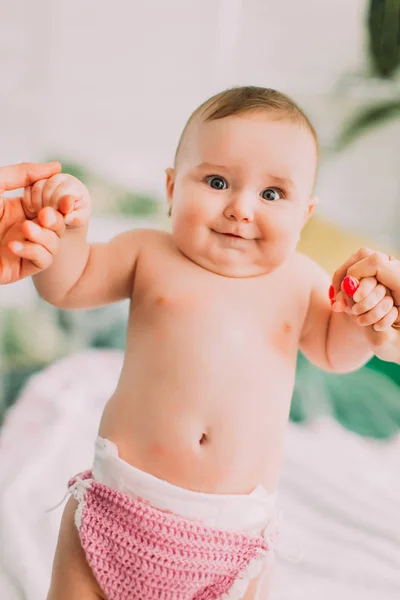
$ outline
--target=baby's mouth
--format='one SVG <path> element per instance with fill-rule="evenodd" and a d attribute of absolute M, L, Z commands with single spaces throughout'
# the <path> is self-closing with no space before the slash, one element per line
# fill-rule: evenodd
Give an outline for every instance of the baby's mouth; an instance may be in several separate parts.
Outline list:
<path fill-rule="evenodd" d="M 220 231 L 216 230 L 213 229 L 212 231 L 220 235 L 222 235 L 233 238 L 242 239 L 248 239 L 241 235 L 236 233 Z"/>

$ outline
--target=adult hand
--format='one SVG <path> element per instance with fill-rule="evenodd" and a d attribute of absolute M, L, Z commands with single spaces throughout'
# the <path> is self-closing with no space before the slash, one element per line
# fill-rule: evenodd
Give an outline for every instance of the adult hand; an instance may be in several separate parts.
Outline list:
<path fill-rule="evenodd" d="M 377 281 L 389 290 L 394 300 L 394 304 L 398 309 L 400 306 L 400 261 L 391 256 L 365 248 L 364 247 L 350 257 L 348 261 L 339 269 L 335 272 L 332 281 L 334 297 L 339 293 L 343 281 L 346 276 L 353 277 L 359 282 L 365 278 L 375 277 Z M 358 290 L 353 297 L 353 301 L 360 301 Z M 393 325 L 400 327 L 400 316 Z"/>
<path fill-rule="evenodd" d="M 332 294 L 338 302 L 332 308 L 338 312 L 345 310 L 359 315 L 358 320 L 365 326 L 369 325 L 367 314 L 361 306 L 366 303 L 367 296 L 380 293 L 383 286 L 393 299 L 393 307 L 380 323 L 375 323 L 371 329 L 370 336 L 374 343 L 374 351 L 379 358 L 400 363 L 400 262 L 393 257 L 367 248 L 362 248 L 353 255 L 349 259 L 342 267 L 335 272 L 332 282 Z M 343 281 L 346 276 L 354 278 L 360 285 L 352 298 L 343 292 Z"/>
<path fill-rule="evenodd" d="M 49 253 L 59 241 L 59 237 L 64 230 L 63 216 L 49 207 L 42 209 L 39 214 L 27 210 L 22 197 L 5 198 L 1 195 L 6 191 L 14 190 L 32 185 L 37 181 L 51 177 L 61 171 L 61 165 L 57 162 L 43 164 L 25 163 L 0 168 L 0 284 L 11 283 L 32 275 L 49 266 Z M 40 245 L 41 249 L 39 257 L 37 251 L 33 259 L 23 259 L 10 252 L 8 245 L 11 241 L 26 242 L 28 239 L 28 243 L 35 242 L 32 246 Z"/>

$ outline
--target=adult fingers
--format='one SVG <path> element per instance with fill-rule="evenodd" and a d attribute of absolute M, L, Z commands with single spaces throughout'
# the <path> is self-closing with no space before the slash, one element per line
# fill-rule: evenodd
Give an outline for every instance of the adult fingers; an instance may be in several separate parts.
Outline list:
<path fill-rule="evenodd" d="M 60 245 L 60 238 L 55 232 L 43 227 L 38 224 L 31 221 L 26 221 L 23 225 L 22 230 L 25 237 L 28 241 L 33 242 L 42 246 L 49 252 L 54 255 L 59 249 Z"/>
<path fill-rule="evenodd" d="M 387 255 L 380 253 L 373 253 L 373 254 L 363 258 L 348 269 L 348 275 L 355 277 L 358 279 L 365 277 L 375 277 L 379 282 L 387 287 L 392 293 L 396 305 L 400 306 L 400 261 L 393 259 L 392 261 Z"/>
<path fill-rule="evenodd" d="M 47 178 L 61 172 L 61 164 L 58 161 L 46 163 L 23 163 L 15 165 L 0 167 L 0 195 L 5 191 L 17 189 L 25 187 L 34 183 L 38 180 Z"/>
<path fill-rule="evenodd" d="M 52 254 L 44 247 L 38 244 L 30 242 L 25 242 L 13 241 L 9 243 L 8 248 L 12 253 L 23 259 L 30 260 L 38 269 L 42 270 L 48 268 L 52 264 L 53 258 Z"/>
<path fill-rule="evenodd" d="M 340 291 L 342 282 L 345 277 L 349 274 L 348 270 L 350 267 L 364 258 L 374 253 L 371 249 L 365 248 L 361 248 L 355 253 L 338 269 L 335 272 L 332 279 L 332 285 L 334 289 L 334 297 L 336 297 L 336 294 Z"/>
<path fill-rule="evenodd" d="M 59 212 L 50 207 L 44 207 L 39 213 L 38 217 L 38 221 L 39 225 L 48 229 L 49 230 L 54 232 L 58 237 L 62 237 L 65 232 L 66 227 L 65 226 L 63 215 Z"/>

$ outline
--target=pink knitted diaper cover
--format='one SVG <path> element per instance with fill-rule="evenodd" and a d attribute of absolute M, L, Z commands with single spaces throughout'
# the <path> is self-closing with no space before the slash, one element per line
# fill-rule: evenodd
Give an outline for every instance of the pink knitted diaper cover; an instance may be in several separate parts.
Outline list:
<path fill-rule="evenodd" d="M 75 521 L 87 560 L 100 586 L 109 600 L 239 600 L 244 596 L 250 579 L 259 575 L 272 548 L 274 536 L 274 496 L 260 486 L 249 495 L 227 495 L 198 493 L 178 487 L 139 470 L 121 459 L 116 445 L 109 440 L 97 438 L 93 468 L 73 478 L 69 484 L 70 491 L 78 501 Z"/>

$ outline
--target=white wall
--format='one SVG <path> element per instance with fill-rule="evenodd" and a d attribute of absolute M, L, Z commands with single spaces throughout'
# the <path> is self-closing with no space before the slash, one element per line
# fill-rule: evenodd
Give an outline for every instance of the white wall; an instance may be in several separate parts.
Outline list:
<path fill-rule="evenodd" d="M 94 0 L 14 0 L 3 7 L 0 24 L 0 164 L 29 159 L 40 159 L 51 154 L 82 161 L 109 176 L 140 188 L 163 190 L 164 168 L 170 164 L 180 131 L 190 112 L 209 95 L 229 85 L 246 83 L 277 87 L 293 95 L 311 115 L 324 142 L 330 141 L 347 113 L 368 99 L 372 90 L 339 92 L 338 83 L 344 74 L 359 72 L 365 67 L 364 27 L 366 0 L 167 0 L 116 0 L 109 2 Z M 372 235 L 386 242 L 398 238 L 400 193 L 399 162 L 399 129 L 392 125 L 375 135 L 366 137 L 348 152 L 322 167 L 320 180 L 321 212 L 334 220 Z"/>

